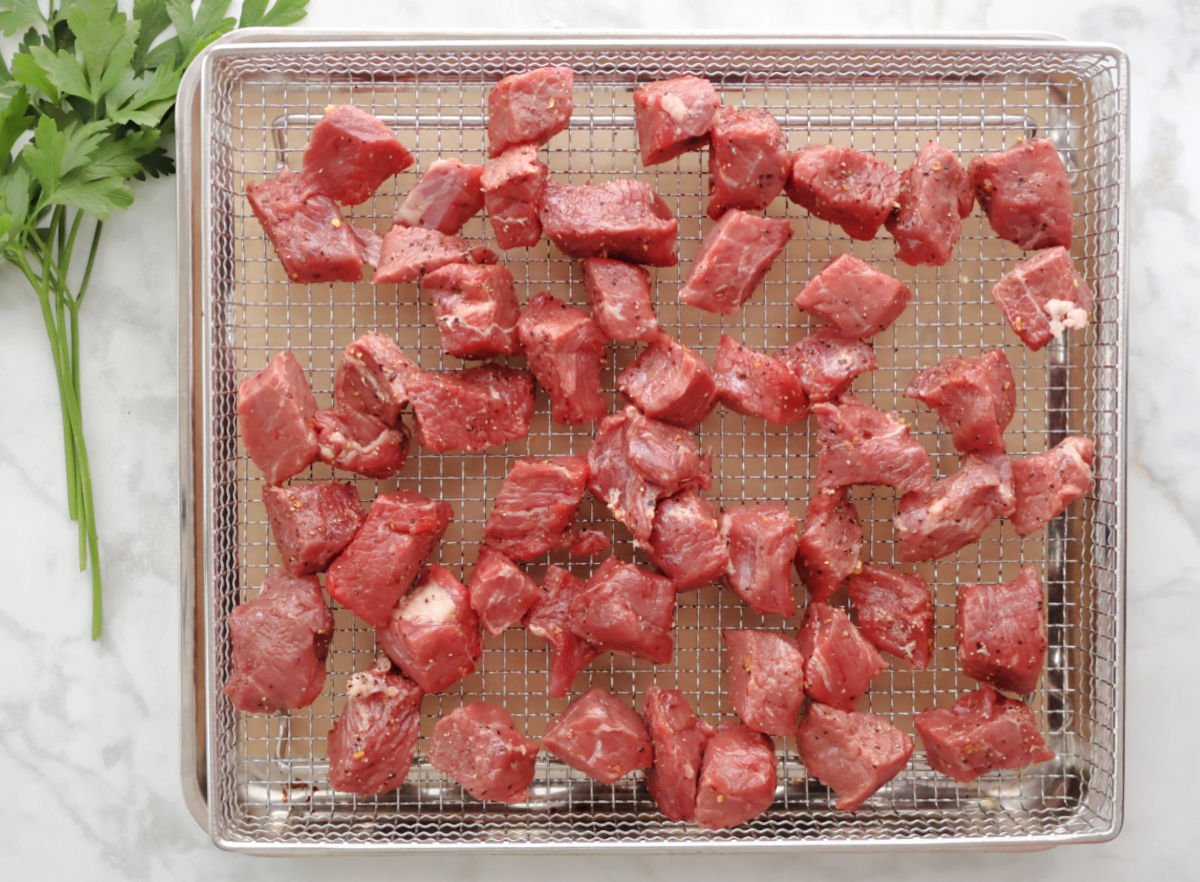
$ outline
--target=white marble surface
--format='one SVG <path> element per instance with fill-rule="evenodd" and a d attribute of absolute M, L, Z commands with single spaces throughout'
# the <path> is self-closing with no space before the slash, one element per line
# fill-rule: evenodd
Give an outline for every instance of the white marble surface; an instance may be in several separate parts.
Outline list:
<path fill-rule="evenodd" d="M 58 407 L 36 305 L 13 274 L 0 270 L 0 534 L 6 537 L 9 558 L 0 627 L 0 878 L 167 879 L 482 878 L 732 878 L 740 876 L 1008 880 L 1015 877 L 1072 879 L 1200 878 L 1194 856 L 1196 772 L 1195 745 L 1194 624 L 1200 617 L 1200 422 L 1195 279 L 1200 278 L 1200 258 L 1193 242 L 1200 219 L 1200 132 L 1193 99 L 1200 84 L 1200 10 L 1195 2 L 1078 3 L 1014 0 L 986 3 L 827 3 L 610 0 L 606 2 L 479 0 L 424 4 L 379 0 L 313 0 L 309 26 L 391 29 L 461 27 L 711 29 L 828 33 L 1038 30 L 1122 44 L 1133 59 L 1133 155 L 1130 197 L 1131 269 L 1127 820 L 1115 843 L 1025 855 L 824 855 L 799 857 L 562 857 L 263 860 L 217 851 L 184 809 L 179 781 L 177 541 L 175 193 L 172 181 L 138 186 L 136 208 L 110 224 L 84 317 L 88 432 L 94 457 L 108 591 L 107 634 L 99 645 L 86 639 L 86 585 L 74 568 L 73 528 L 65 518 Z"/>

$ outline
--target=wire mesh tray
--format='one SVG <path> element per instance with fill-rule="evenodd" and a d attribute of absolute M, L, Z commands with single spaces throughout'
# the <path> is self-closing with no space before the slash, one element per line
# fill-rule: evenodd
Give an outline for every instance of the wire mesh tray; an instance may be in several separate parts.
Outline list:
<path fill-rule="evenodd" d="M 180 103 L 185 779 L 191 806 L 219 846 L 258 851 L 443 848 L 755 848 L 895 845 L 1025 847 L 1110 838 L 1120 826 L 1124 547 L 1124 201 L 1127 161 L 1127 69 L 1123 54 L 1113 48 L 1038 40 L 807 40 L 461 36 L 394 40 L 366 36 L 247 32 L 213 45 L 190 72 Z M 1056 761 L 962 785 L 934 774 L 919 749 L 908 768 L 855 814 L 835 812 L 828 789 L 807 777 L 790 741 L 777 738 L 779 786 L 770 812 L 736 829 L 714 833 L 663 819 L 635 775 L 603 787 L 542 753 L 529 802 L 515 806 L 475 802 L 427 762 L 424 747 L 432 722 L 467 698 L 497 700 L 533 738 L 566 703 L 546 698 L 546 650 L 519 628 L 486 640 L 478 670 L 453 691 L 425 697 L 418 757 L 403 788 L 372 799 L 333 793 L 327 783 L 325 733 L 343 705 L 347 677 L 374 657 L 373 633 L 338 608 L 326 691 L 311 708 L 272 717 L 238 714 L 220 692 L 231 665 L 226 619 L 276 561 L 261 503 L 262 481 L 237 440 L 235 385 L 285 347 L 305 365 L 321 403 L 328 402 L 339 351 L 362 331 L 388 331 L 426 368 L 459 366 L 441 354 L 431 310 L 410 286 L 289 284 L 243 196 L 246 184 L 297 162 L 312 125 L 330 103 L 352 102 L 391 123 L 419 161 L 352 213 L 356 221 L 386 230 L 397 202 L 434 157 L 483 157 L 486 93 L 500 76 L 545 64 L 570 64 L 577 73 L 573 122 L 543 153 L 556 176 L 573 182 L 632 174 L 650 181 L 680 218 L 681 264 L 654 272 L 657 313 L 664 327 L 709 358 L 723 330 L 757 349 L 776 349 L 807 332 L 788 295 L 840 252 L 850 251 L 910 283 L 916 298 L 896 326 L 874 338 L 880 368 L 855 384 L 863 398 L 904 413 L 945 474 L 956 459 L 933 414 L 900 396 L 913 372 L 946 356 L 1002 345 L 1013 365 L 1020 396 L 1007 441 L 1013 455 L 1043 450 L 1071 432 L 1090 435 L 1097 447 L 1095 489 L 1039 535 L 1020 541 L 1008 525 L 992 525 L 980 543 L 920 569 L 936 590 L 935 656 L 926 673 L 893 664 L 862 703 L 911 733 L 913 712 L 950 701 L 973 683 L 958 671 L 954 648 L 954 590 L 959 582 L 1011 579 L 1023 562 L 1038 564 L 1048 591 L 1048 672 L 1031 700 Z M 1071 173 L 1078 229 L 1073 254 L 1098 295 L 1092 326 L 1033 354 L 1010 333 L 987 291 L 1022 254 L 991 234 L 979 210 L 969 218 L 950 264 L 914 269 L 896 261 L 891 237 L 856 243 L 780 197 L 768 213 L 791 218 L 796 235 L 745 309 L 725 318 L 682 307 L 676 298 L 704 230 L 705 154 L 693 152 L 648 171 L 640 167 L 632 128 L 631 91 L 637 83 L 685 73 L 708 75 L 727 103 L 770 108 L 794 148 L 810 142 L 853 144 L 903 169 L 926 140 L 936 138 L 964 159 L 1037 135 L 1055 140 Z M 513 460 L 521 456 L 586 452 L 592 427 L 566 429 L 551 422 L 541 393 L 529 439 L 476 454 L 436 454 L 417 449 L 395 482 L 357 481 L 363 499 L 400 485 L 452 503 L 457 517 L 436 553 L 441 563 L 466 578 L 488 506 Z M 603 655 L 576 682 L 604 685 L 631 702 L 651 683 L 684 690 L 705 718 L 726 717 L 719 632 L 723 627 L 794 627 L 796 622 L 755 615 L 728 593 L 711 586 L 680 596 L 674 661 L 660 666 Z M 722 505 L 781 499 L 802 516 L 815 449 L 808 427 L 776 428 L 719 408 L 700 426 L 700 441 L 714 453 L 712 499 Z M 521 291 L 547 290 L 576 304 L 585 300 L 577 267 L 545 243 L 503 256 Z M 892 564 L 891 490 L 855 490 L 867 540 L 866 559 Z M 617 555 L 645 562 L 600 506 L 588 499 L 578 518 L 611 532 Z M 608 387 L 635 350 L 621 344 L 606 367 Z M 463 231 L 473 242 L 490 242 L 486 220 L 477 216 Z M 334 477 L 319 464 L 304 479 Z"/>

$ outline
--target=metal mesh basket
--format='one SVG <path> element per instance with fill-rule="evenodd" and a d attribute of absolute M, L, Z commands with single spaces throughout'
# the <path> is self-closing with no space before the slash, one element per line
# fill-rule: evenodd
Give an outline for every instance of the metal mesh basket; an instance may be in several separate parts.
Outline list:
<path fill-rule="evenodd" d="M 1124 57 L 1112 48 L 1043 42 L 668 40 L 336 39 L 293 42 L 253 33 L 211 48 L 194 71 L 181 111 L 184 283 L 185 503 L 185 678 L 189 771 L 214 841 L 229 848 L 270 851 L 330 848 L 374 850 L 441 847 L 790 847 L 815 844 L 1026 847 L 1110 837 L 1120 824 L 1123 608 L 1124 220 L 1127 82 Z M 375 799 L 333 793 L 328 786 L 324 736 L 343 703 L 347 677 L 375 655 L 372 631 L 338 608 L 326 692 L 311 708 L 272 717 L 241 715 L 220 693 L 231 663 L 226 618 L 277 561 L 261 502 L 262 479 L 238 442 L 235 385 L 286 348 L 306 367 L 320 402 L 328 403 L 340 349 L 368 329 L 391 333 L 425 368 L 460 366 L 442 355 L 432 313 L 412 286 L 289 283 L 244 198 L 245 184 L 298 162 L 311 126 L 330 103 L 352 102 L 391 123 L 419 161 L 351 215 L 382 232 L 421 168 L 439 156 L 483 157 L 486 93 L 501 76 L 545 64 L 568 64 L 578 73 L 572 125 L 542 152 L 557 177 L 575 182 L 632 174 L 650 181 L 680 218 L 681 264 L 654 272 L 656 309 L 663 326 L 710 359 L 722 331 L 761 351 L 778 348 L 809 330 L 788 297 L 837 253 L 850 251 L 910 283 L 916 298 L 897 324 L 874 339 L 880 369 L 856 381 L 856 393 L 884 408 L 903 411 L 945 475 L 957 460 L 934 415 L 900 396 L 914 372 L 947 356 L 1003 345 L 1019 382 L 1018 408 L 1007 436 L 1010 454 L 1038 452 L 1072 432 L 1090 435 L 1097 447 L 1095 489 L 1039 535 L 1022 540 L 1004 523 L 955 556 L 919 568 L 936 590 L 935 656 L 928 672 L 915 672 L 895 662 L 861 703 L 911 733 L 913 712 L 950 702 L 973 683 L 957 671 L 953 595 L 958 582 L 1011 579 L 1024 562 L 1038 565 L 1048 590 L 1050 648 L 1046 676 L 1030 700 L 1057 760 L 963 785 L 933 773 L 919 749 L 909 767 L 854 814 L 833 811 L 830 791 L 807 776 L 790 743 L 777 738 L 779 785 L 771 810 L 737 829 L 715 833 L 662 818 L 636 775 L 603 787 L 542 753 L 530 801 L 516 806 L 479 803 L 426 762 L 424 737 L 435 719 L 467 699 L 501 702 L 534 738 L 567 703 L 546 698 L 546 650 L 520 628 L 486 640 L 479 669 L 456 689 L 424 699 L 423 741 L 405 786 Z M 724 318 L 681 306 L 676 299 L 704 230 L 705 154 L 691 153 L 650 170 L 640 168 L 632 128 L 631 91 L 637 83 L 684 73 L 709 76 L 726 103 L 770 108 L 795 148 L 808 143 L 853 144 L 903 169 L 925 141 L 935 137 L 964 160 L 1032 136 L 1053 138 L 1068 165 L 1076 203 L 1075 258 L 1097 293 L 1093 324 L 1036 354 L 1017 342 L 988 294 L 991 284 L 1023 255 L 993 235 L 978 209 L 968 220 L 951 263 L 913 269 L 895 260 L 890 236 L 857 243 L 780 197 L 768 213 L 791 218 L 796 235 L 745 309 Z M 474 455 L 416 450 L 397 481 L 357 481 L 364 499 L 400 485 L 452 503 L 457 517 L 435 556 L 464 580 L 470 571 L 490 500 L 516 457 L 586 451 L 592 428 L 554 425 L 540 393 L 530 438 Z M 679 597 L 674 661 L 662 667 L 604 655 L 579 677 L 634 702 L 650 683 L 684 690 L 707 719 L 730 715 L 723 693 L 721 627 L 795 627 L 781 618 L 759 617 L 716 585 Z M 700 442 L 714 453 L 712 500 L 723 505 L 781 499 L 802 516 L 816 449 L 808 426 L 779 428 L 718 408 L 699 428 Z M 585 303 L 578 267 L 544 242 L 503 256 L 525 296 L 539 290 Z M 855 490 L 867 538 L 864 559 L 892 564 L 892 490 Z M 578 519 L 610 532 L 617 555 L 644 563 L 624 532 L 589 498 Z M 608 389 L 635 349 L 621 344 L 606 367 Z M 481 216 L 464 228 L 466 238 L 488 245 L 490 228 Z M 303 480 L 330 480 L 331 471 L 316 465 Z M 569 564 L 585 576 L 591 562 Z"/>

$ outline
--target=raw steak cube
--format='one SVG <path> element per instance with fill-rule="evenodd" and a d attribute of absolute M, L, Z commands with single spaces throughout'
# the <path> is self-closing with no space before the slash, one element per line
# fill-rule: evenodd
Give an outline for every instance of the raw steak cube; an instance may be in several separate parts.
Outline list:
<path fill-rule="evenodd" d="M 571 557 L 592 557 L 608 552 L 611 547 L 611 542 L 607 534 L 599 530 L 589 530 L 575 531 L 571 530 L 564 539 L 570 538 L 568 553 Z"/>
<path fill-rule="evenodd" d="M 817 490 L 810 500 L 799 538 L 795 563 L 797 571 L 813 600 L 826 601 L 836 592 L 846 578 L 860 569 L 862 565 L 860 557 L 863 545 L 863 533 L 857 510 L 846 488 L 826 488 Z"/>
<path fill-rule="evenodd" d="M 1069 505 L 1089 492 L 1093 483 L 1092 465 L 1095 453 L 1093 441 L 1085 436 L 1070 436 L 1046 452 L 1011 460 L 1016 507 L 1010 518 L 1019 536 L 1029 536 L 1064 511 Z"/>
<path fill-rule="evenodd" d="M 634 710 L 606 690 L 595 686 L 578 698 L 548 728 L 543 738 L 543 747 L 567 764 L 604 784 L 611 784 L 627 773 L 649 768 L 653 761 L 653 748 L 643 721 Z"/>
<path fill-rule="evenodd" d="M 396 603 L 413 582 L 428 556 L 447 528 L 453 516 L 453 508 L 445 502 L 435 502 L 413 491 L 399 491 L 379 495 L 372 503 L 362 527 L 340 556 L 330 565 L 326 579 L 326 588 L 331 597 L 366 622 L 376 627 L 387 626 Z"/>
<path fill-rule="evenodd" d="M 505 267 L 498 265 L 472 265 L 458 263 L 447 265 L 425 275 L 421 280 L 421 287 L 432 299 L 443 348 L 447 354 L 461 358 L 484 358 L 516 354 L 520 352 L 517 328 L 520 308 L 515 294 L 512 275 Z"/>
<path fill-rule="evenodd" d="M 910 265 L 943 265 L 948 261 L 961 233 L 962 220 L 969 215 L 974 204 L 974 193 L 965 170 L 955 155 L 934 140 L 922 148 L 914 164 L 902 173 L 895 211 L 887 217 L 886 226 L 897 242 L 897 258 Z"/>
<path fill-rule="evenodd" d="M 724 333 L 720 339 L 713 370 L 719 401 L 741 414 L 759 417 L 769 422 L 786 425 L 799 421 L 807 415 L 807 398 L 798 379 L 782 360 L 747 348 Z"/>
<path fill-rule="evenodd" d="M 725 724 L 718 729 L 706 745 L 696 797 L 695 818 L 697 824 L 707 829 L 722 829 L 737 826 L 764 813 L 772 805 L 777 782 L 776 759 L 773 743 L 769 737 L 740 724 Z"/>
<path fill-rule="evenodd" d="M 794 733 L 798 715 L 804 702 L 804 658 L 794 640 L 779 632 L 759 630 L 724 630 L 722 634 L 726 649 L 727 692 L 730 705 L 744 724 L 757 731 L 787 737 Z"/>
<path fill-rule="evenodd" d="M 889 666 L 869 642 L 864 639 L 845 612 L 822 602 L 814 601 L 807 606 L 797 642 L 806 660 L 804 672 L 805 689 L 813 700 L 847 711 L 853 710 L 856 702 L 868 689 L 870 680 Z"/>
<path fill-rule="evenodd" d="M 1006 456 L 1002 453 L 985 456 L 972 454 L 965 457 L 959 472 L 934 483 L 928 490 L 909 493 L 901 498 L 895 520 L 898 559 L 905 561 L 932 560 L 947 556 L 976 541 L 993 521 L 1012 514 L 1015 508 L 1012 471 Z"/>
<path fill-rule="evenodd" d="M 863 373 L 877 369 L 878 363 L 871 345 L 865 341 L 844 334 L 834 328 L 825 327 L 819 329 L 790 347 L 786 359 L 789 368 L 797 377 L 810 402 L 834 401 L 847 391 L 855 378 Z"/>
<path fill-rule="evenodd" d="M 237 395 L 237 410 L 240 432 L 248 454 L 269 484 L 279 484 L 308 467 L 318 456 L 318 438 L 310 422 L 318 408 L 304 371 L 289 350 L 276 355 L 264 369 L 239 383 Z"/>
<path fill-rule="evenodd" d="M 314 414 L 313 425 L 317 433 L 321 461 L 339 469 L 374 478 L 388 478 L 397 474 L 406 462 L 410 440 L 409 432 L 399 420 L 392 427 L 375 417 L 341 405 Z"/>
<path fill-rule="evenodd" d="M 270 486 L 264 488 L 263 499 L 271 532 L 282 556 L 285 568 L 293 573 L 308 574 L 322 572 L 354 537 L 364 520 L 361 502 L 353 486 L 340 483 L 298 484 L 284 487 Z"/>
<path fill-rule="evenodd" d="M 1087 283 L 1075 269 L 1069 254 L 1064 248 L 1056 247 L 1044 251 L 1016 266 L 1002 277 L 991 290 L 993 298 L 1020 339 L 1032 350 L 1039 350 L 1051 340 L 1060 338 L 1066 329 L 1081 329 L 1088 324 L 1094 297 Z"/>
<path fill-rule="evenodd" d="M 597 256 L 656 266 L 674 266 L 678 261 L 676 246 L 678 222 L 663 199 L 645 182 L 632 179 L 618 179 L 601 183 L 576 186 L 549 183 L 545 189 L 540 210 L 540 218 L 545 235 L 567 256 L 581 258 Z"/>
<path fill-rule="evenodd" d="M 808 710 L 796 733 L 799 754 L 809 773 L 834 791 L 837 797 L 836 808 L 845 811 L 854 811 L 881 787 L 896 776 L 908 763 L 914 748 L 912 739 L 883 718 L 866 712 L 847 712 L 815 703 Z"/>
<path fill-rule="evenodd" d="M 335 375 L 334 394 L 338 404 L 378 417 L 390 426 L 398 421 L 402 408 L 409 402 L 405 384 L 406 378 L 419 371 L 417 364 L 405 355 L 392 338 L 376 332 L 368 332 L 350 343 L 345 349 Z"/>
<path fill-rule="evenodd" d="M 693 427 L 700 423 L 713 407 L 716 395 L 716 386 L 709 367 L 696 352 L 664 335 L 647 347 L 617 377 L 617 389 L 649 417 L 687 428 Z"/>
<path fill-rule="evenodd" d="M 415 281 L 425 274 L 448 264 L 466 262 L 469 258 L 471 250 L 470 244 L 457 236 L 447 235 L 435 230 L 396 224 L 384 236 L 381 244 L 380 261 L 376 268 L 373 280 L 374 284 L 397 284 Z"/>
<path fill-rule="evenodd" d="M 670 580 L 611 557 L 602 563 L 582 589 L 572 597 L 568 614 L 568 625 L 571 631 L 600 650 L 628 654 L 660 665 L 670 661 L 674 646 L 672 633 L 675 611 L 675 590 Z"/>
<path fill-rule="evenodd" d="M 707 79 L 688 75 L 640 85 L 635 91 L 633 97 L 636 128 L 641 159 L 645 167 L 665 162 L 684 153 L 702 148 L 709 143 L 709 131 L 721 102 L 712 84 Z"/>
<path fill-rule="evenodd" d="M 528 561 L 540 556 L 560 545 L 584 495 L 588 477 L 587 461 L 582 456 L 562 456 L 553 458 L 517 460 L 507 476 L 489 514 L 484 532 L 484 542 L 516 561 Z"/>
<path fill-rule="evenodd" d="M 560 698 L 566 695 L 576 675 L 593 660 L 601 650 L 572 633 L 567 626 L 567 619 L 572 600 L 584 587 L 583 582 L 565 569 L 551 564 L 547 571 L 542 595 L 533 606 L 524 624 L 530 633 L 547 641 L 550 653 L 548 695 L 552 698 Z"/>
<path fill-rule="evenodd" d="M 643 714 L 653 747 L 654 763 L 645 775 L 646 787 L 661 812 L 671 821 L 690 820 L 694 817 L 697 785 L 705 746 L 713 733 L 712 727 L 696 716 L 683 693 L 677 690 L 662 690 L 652 684 L 646 692 Z"/>
<path fill-rule="evenodd" d="M 414 683 L 392 670 L 387 658 L 381 658 L 373 669 L 353 674 L 349 680 L 345 708 L 328 733 L 329 781 L 333 790 L 368 796 L 388 792 L 401 786 L 407 777 L 414 755 L 419 733 L 422 691 Z"/>
<path fill-rule="evenodd" d="M 483 196 L 488 215 L 498 246 L 502 249 L 533 246 L 540 240 L 542 232 L 539 208 L 549 175 L 549 169 L 537 159 L 537 148 L 531 144 L 511 148 L 485 165 L 482 181 Z"/>
<path fill-rule="evenodd" d="M 678 294 L 682 303 L 719 314 L 731 314 L 741 307 L 751 296 L 792 236 L 792 226 L 786 219 L 764 218 L 735 209 L 726 213 L 705 235 L 686 285 Z"/>
<path fill-rule="evenodd" d="M 339 105 L 329 109 L 313 129 L 303 160 L 304 171 L 316 184 L 324 194 L 344 204 L 357 205 L 367 201 L 384 181 L 412 165 L 413 157 L 387 126 L 374 116 L 352 105 Z"/>
<path fill-rule="evenodd" d="M 782 191 L 788 179 L 790 160 L 784 135 L 774 116 L 764 108 L 720 107 L 712 123 L 709 165 L 711 194 L 706 213 L 715 221 L 731 208 L 757 211 L 766 208 Z"/>
<path fill-rule="evenodd" d="M 899 280 L 876 269 L 867 263 L 847 253 L 835 259 L 806 285 L 793 301 L 800 310 L 810 312 L 848 336 L 865 339 L 885 329 L 899 317 L 912 297 L 911 291 Z"/>
<path fill-rule="evenodd" d="M 435 160 L 406 197 L 395 217 L 395 221 L 409 226 L 430 229 L 449 235 L 457 234 L 465 223 L 483 208 L 484 202 L 481 180 L 484 171 L 483 166 L 466 164 L 455 158 Z"/>
<path fill-rule="evenodd" d="M 961 453 L 1001 453 L 1005 450 L 1004 431 L 1015 413 L 1016 395 L 1015 382 L 1009 362 L 1001 349 L 994 349 L 977 358 L 949 356 L 936 366 L 919 372 L 905 391 L 905 396 L 921 401 L 936 411 L 941 421 L 951 433 L 955 448 Z"/>
<path fill-rule="evenodd" d="M 730 562 L 725 581 L 754 611 L 762 615 L 773 614 L 789 616 L 796 612 L 791 580 L 791 571 L 798 543 L 795 520 L 782 503 L 763 503 L 758 505 L 734 507 L 726 510 L 721 516 L 721 532 L 728 543 Z"/>
<path fill-rule="evenodd" d="M 874 157 L 852 148 L 829 145 L 812 145 L 794 153 L 787 188 L 788 197 L 818 218 L 840 226 L 852 239 L 872 240 L 895 206 L 900 190 L 900 176 L 890 166 Z"/>
<path fill-rule="evenodd" d="M 1020 768 L 1054 759 L 1054 753 L 1047 748 L 1039 731 L 1033 711 L 1021 701 L 1000 695 L 987 685 L 961 697 L 951 707 L 930 709 L 914 716 L 915 727 L 923 742 L 928 760 L 932 768 L 958 781 L 970 782 L 992 771 Z"/>
<path fill-rule="evenodd" d="M 1071 247 L 1073 222 L 1070 185 L 1065 167 L 1053 143 L 1044 139 L 1027 140 L 1010 149 L 978 157 L 970 163 L 969 174 L 974 193 L 997 235 L 1027 250 L 1035 250 L 1054 246 Z"/>
<path fill-rule="evenodd" d="M 847 396 L 836 403 L 818 403 L 811 408 L 818 425 L 817 487 L 835 488 L 858 484 L 880 484 L 893 486 L 906 493 L 927 488 L 932 480 L 932 463 L 924 448 L 912 437 L 908 426 L 897 413 L 880 411 Z"/>
<path fill-rule="evenodd" d="M 1043 588 L 1035 568 L 1026 564 L 1016 579 L 1004 583 L 959 585 L 956 618 L 959 663 L 964 673 L 997 688 L 1025 695 L 1035 689 L 1045 663 L 1047 647 L 1047 626 Z"/>
<path fill-rule="evenodd" d="M 454 450 L 473 451 L 527 437 L 534 406 L 533 380 L 525 370 L 488 365 L 457 371 L 421 372 L 409 378 L 408 387 L 416 423 L 417 435 L 423 447 L 435 452 Z"/>
<path fill-rule="evenodd" d="M 484 546 L 480 551 L 468 584 L 471 605 L 478 616 L 482 627 L 493 635 L 499 635 L 507 628 L 520 622 L 541 596 L 541 588 L 506 555 Z"/>
<path fill-rule="evenodd" d="M 685 491 L 674 496 L 661 500 L 655 510 L 648 551 L 651 561 L 671 579 L 677 591 L 697 588 L 715 580 L 725 574 L 729 566 L 729 552 L 725 541 L 721 534 L 718 511 L 711 503 L 692 491 Z"/>
<path fill-rule="evenodd" d="M 595 321 L 583 310 L 566 304 L 545 292 L 539 292 L 523 307 L 518 324 L 518 335 L 532 374 L 551 399 L 553 420 L 566 424 L 577 424 L 601 418 L 608 410 L 602 395 L 600 373 L 607 343 Z"/>
<path fill-rule="evenodd" d="M 934 618 L 931 589 L 926 581 L 917 574 L 904 573 L 882 566 L 864 565 L 859 573 L 849 577 L 849 596 L 854 607 L 860 632 L 878 649 L 905 660 L 915 669 L 927 670 L 932 653 Z"/>
<path fill-rule="evenodd" d="M 574 107 L 573 98 L 574 73 L 569 67 L 540 67 L 523 73 L 507 76 L 500 80 L 488 95 L 488 156 L 497 157 L 512 146 L 523 144 L 542 144 L 567 127 Z"/>
<path fill-rule="evenodd" d="M 594 319 L 606 337 L 611 340 L 653 342 L 661 333 L 652 307 L 649 275 L 643 268 L 626 262 L 607 258 L 587 258 L 582 263 L 583 279 Z"/>
<path fill-rule="evenodd" d="M 454 709 L 435 724 L 428 750 L 430 764 L 454 778 L 472 797 L 479 800 L 517 803 L 525 801 L 534 776 L 539 743 L 518 733 L 512 717 L 504 708 L 482 701 L 475 701 Z"/>

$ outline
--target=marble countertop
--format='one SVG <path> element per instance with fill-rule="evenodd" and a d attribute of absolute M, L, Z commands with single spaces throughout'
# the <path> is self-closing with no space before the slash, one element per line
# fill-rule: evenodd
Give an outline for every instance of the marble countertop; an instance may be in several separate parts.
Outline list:
<path fill-rule="evenodd" d="M 312 0 L 308 26 L 320 28 L 508 28 L 516 31 L 573 28 L 705 29 L 801 33 L 1053 32 L 1076 39 L 1114 42 L 1126 48 L 1132 60 L 1132 185 L 1130 189 L 1130 364 L 1126 823 L 1114 843 L 1029 854 L 564 857 L 412 857 L 400 859 L 255 859 L 217 851 L 183 806 L 179 770 L 175 197 L 173 181 L 138 185 L 136 209 L 114 218 L 106 232 L 85 314 L 84 362 L 88 435 L 97 478 L 107 593 L 107 633 L 98 645 L 87 639 L 87 586 L 74 569 L 73 527 L 65 517 L 58 402 L 36 303 L 12 273 L 0 269 L 0 372 L 4 388 L 0 442 L 0 526 L 11 555 L 0 625 L 0 774 L 8 795 L 0 803 L 0 876 L 11 878 L 226 880 L 413 878 L 573 878 L 718 879 L 754 876 L 1008 880 L 1015 877 L 1068 879 L 1197 878 L 1190 793 L 1200 782 L 1192 759 L 1196 713 L 1191 682 L 1192 624 L 1200 618 L 1200 414 L 1192 391 L 1200 386 L 1194 282 L 1200 275 L 1200 252 L 1191 241 L 1200 219 L 1200 126 L 1193 102 L 1200 80 L 1200 7 L 1189 1 L 1053 3 L 1037 0 L 971 3 L 877 2 L 846 4 L 697 0 L 602 0 L 588 4 L 559 0 L 460 0 L 452 4 L 403 4 L 390 0 Z"/>

